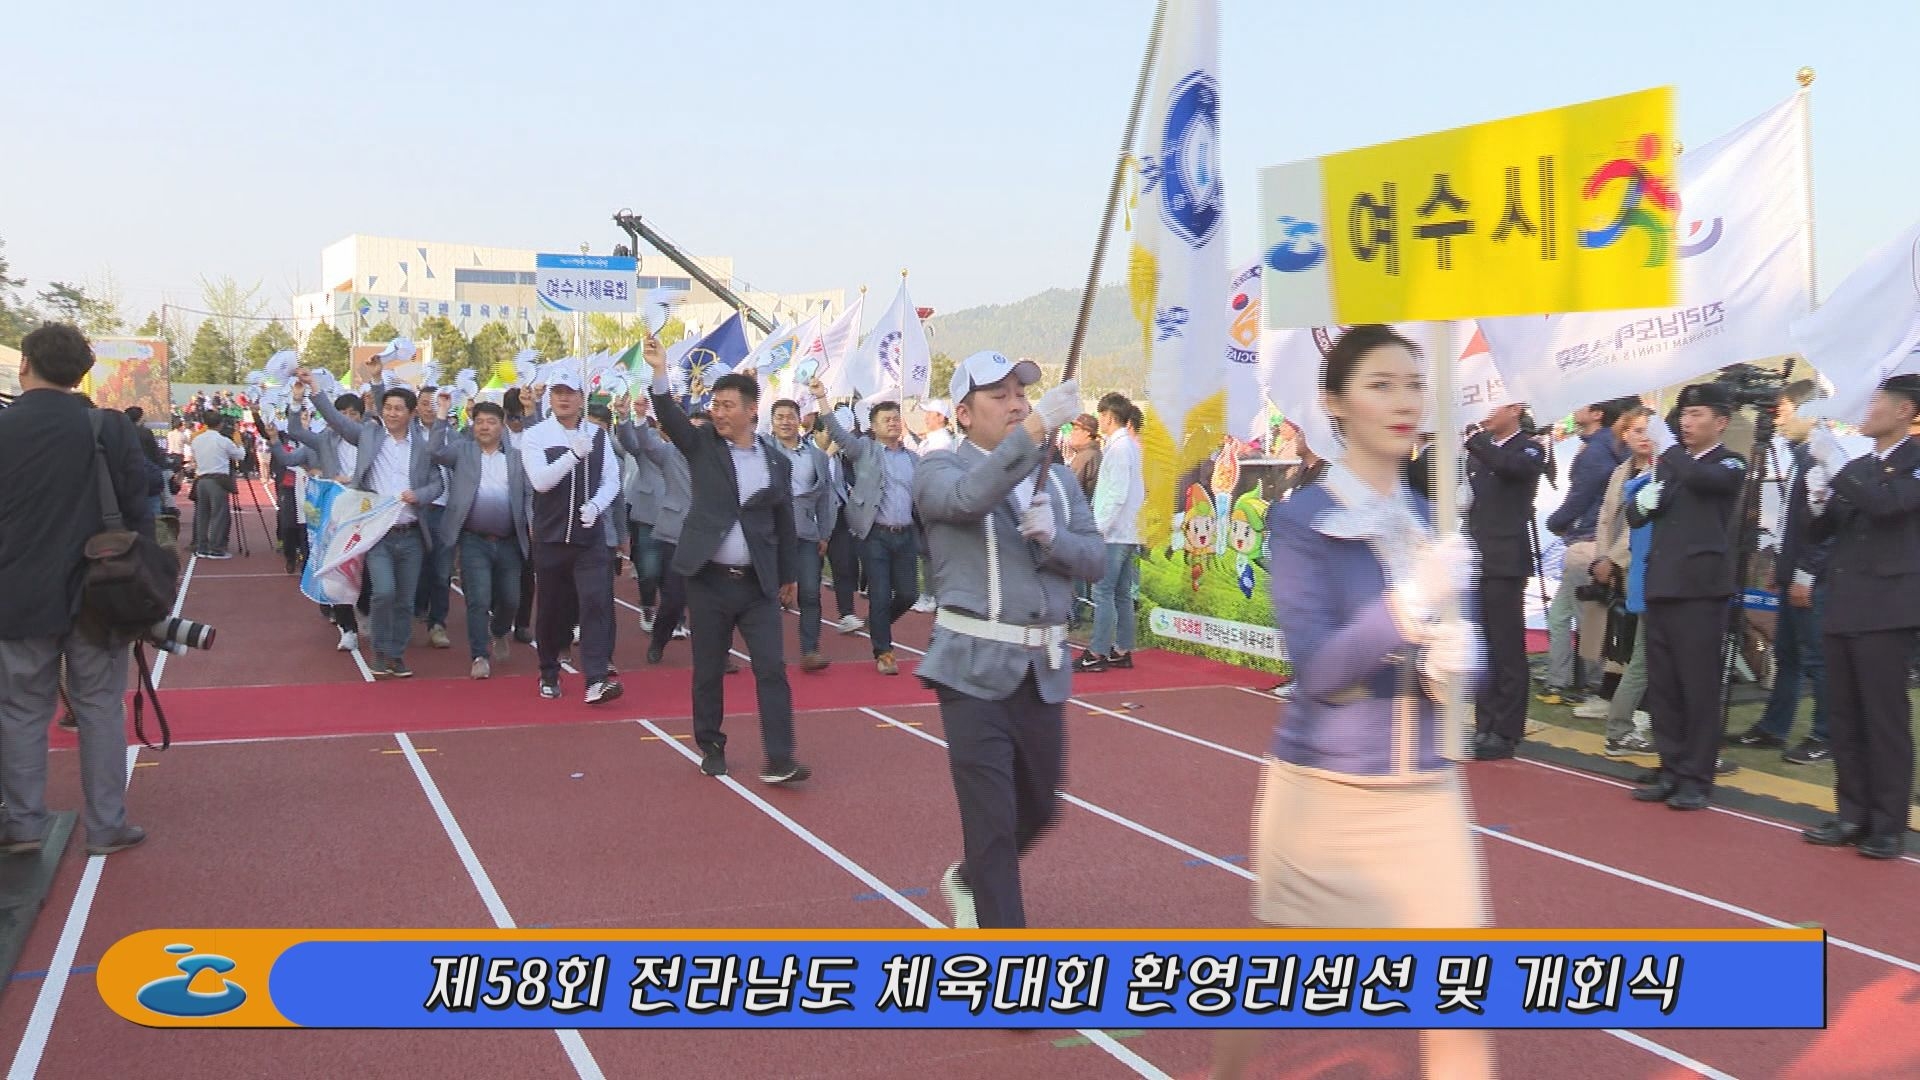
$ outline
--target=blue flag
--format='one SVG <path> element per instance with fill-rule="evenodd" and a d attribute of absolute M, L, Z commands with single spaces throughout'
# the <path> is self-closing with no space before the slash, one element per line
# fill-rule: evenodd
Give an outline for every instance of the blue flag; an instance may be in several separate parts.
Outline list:
<path fill-rule="evenodd" d="M 711 398 L 713 383 L 722 376 L 729 373 L 750 355 L 743 318 L 737 311 L 733 316 L 695 343 L 681 354 L 670 375 L 670 379 L 683 407 L 690 411 L 707 408 Z"/>

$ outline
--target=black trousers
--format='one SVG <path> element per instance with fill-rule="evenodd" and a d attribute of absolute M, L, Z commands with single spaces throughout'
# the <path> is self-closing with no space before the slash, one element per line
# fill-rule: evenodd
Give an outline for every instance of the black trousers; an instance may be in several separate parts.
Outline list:
<path fill-rule="evenodd" d="M 514 628 L 517 632 L 532 628 L 535 602 L 536 570 L 534 560 L 528 559 L 522 564 L 520 595 L 514 619 Z"/>
<path fill-rule="evenodd" d="M 652 649 L 664 651 L 687 610 L 687 579 L 670 567 L 677 549 L 677 543 L 656 540 L 662 567 L 659 591 L 659 604 L 655 612 L 654 626 L 651 635 Z"/>
<path fill-rule="evenodd" d="M 1906 677 L 1917 637 L 1911 629 L 1847 635 L 1824 635 L 1823 648 L 1826 665 L 1827 713 L 1836 773 L 1836 799 L 1840 821 L 1864 827 L 1874 836 L 1902 836 L 1907 831 L 1914 765 L 1914 745 Z"/>
<path fill-rule="evenodd" d="M 981 700 L 935 684 L 948 746 L 949 763 L 961 820 L 964 854 L 960 877 L 972 892 L 979 928 L 1026 928 L 1019 860 L 1059 818 L 1059 791 L 1064 775 L 1064 705 L 1050 705 L 1041 700 L 1031 673 L 1012 695 L 999 701 Z"/>
<path fill-rule="evenodd" d="M 1476 698 L 1476 727 L 1480 734 L 1493 734 L 1515 743 L 1523 741 L 1527 717 L 1530 677 L 1526 652 L 1524 604 L 1525 578 L 1481 578 L 1479 600 L 1489 662 L 1489 674 Z"/>
<path fill-rule="evenodd" d="M 1647 634 L 1647 687 L 1645 701 L 1652 718 L 1652 731 L 1664 774 L 1682 791 L 1710 793 L 1714 785 L 1718 754 L 1724 731 L 1721 698 L 1725 644 L 1728 628 L 1729 598 L 1649 601 L 1640 625 Z"/>
<path fill-rule="evenodd" d="M 535 542 L 534 553 L 540 595 L 535 630 L 540 673 L 543 679 L 559 678 L 559 655 L 572 641 L 575 624 L 581 630 L 581 667 L 589 684 L 606 679 L 612 648 L 610 632 L 612 601 L 610 587 L 610 549 L 597 540 L 583 547 L 554 542 Z"/>
<path fill-rule="evenodd" d="M 839 616 L 843 618 L 855 614 L 854 602 L 860 583 L 859 545 L 851 536 L 844 512 L 837 517 L 834 530 L 828 542 L 827 562 L 832 571 L 833 587 Z"/>
<path fill-rule="evenodd" d="M 695 740 L 703 751 L 724 750 L 727 741 L 722 729 L 725 672 L 736 625 L 747 646 L 756 685 L 762 741 L 767 764 L 778 767 L 794 763 L 795 743 L 790 689 L 786 676 L 783 653 L 782 610 L 776 597 L 767 596 L 752 570 L 738 576 L 710 562 L 685 582 L 693 656 L 692 703 Z"/>

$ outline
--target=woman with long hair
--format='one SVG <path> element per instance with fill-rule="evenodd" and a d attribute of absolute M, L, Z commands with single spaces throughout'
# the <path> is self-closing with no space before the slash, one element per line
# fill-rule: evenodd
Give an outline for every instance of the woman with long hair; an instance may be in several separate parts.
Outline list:
<path fill-rule="evenodd" d="M 1638 620 L 1644 612 L 1644 575 L 1651 525 L 1631 529 L 1625 511 L 1642 485 L 1650 480 L 1654 464 L 1653 444 L 1647 429 L 1654 410 L 1641 405 L 1627 409 L 1614 424 L 1614 432 L 1629 450 L 1629 458 L 1616 467 L 1608 485 L 1596 525 L 1598 557 L 1589 570 L 1595 582 L 1615 586 L 1624 597 L 1623 611 L 1613 612 L 1614 626 L 1609 628 L 1610 662 L 1623 664 L 1610 696 L 1594 698 L 1574 710 L 1577 717 L 1606 720 L 1604 753 L 1611 757 L 1644 756 L 1656 753 L 1639 709 L 1647 687 L 1646 644 Z"/>
<path fill-rule="evenodd" d="M 1341 444 L 1320 478 L 1275 507 L 1270 517 L 1274 611 L 1295 674 L 1294 690 L 1270 746 L 1253 820 L 1254 920 L 1264 927 L 1291 928 L 1470 929 L 1491 925 L 1490 904 L 1461 772 L 1471 726 L 1448 723 L 1441 702 L 1468 699 L 1484 663 L 1484 648 L 1468 607 L 1476 570 L 1471 547 L 1461 538 L 1436 539 L 1429 500 L 1406 484 L 1404 468 L 1419 436 L 1427 389 L 1415 346 L 1385 325 L 1351 327 L 1329 350 L 1321 380 L 1323 402 Z M 1422 1031 L 1420 1052 L 1427 1077 L 1484 1078 L 1495 1074 L 1491 1038 L 1484 1030 Z M 1219 1037 L 1212 1076 L 1239 1078 L 1258 1050 L 1261 1032 L 1229 1032 Z"/>

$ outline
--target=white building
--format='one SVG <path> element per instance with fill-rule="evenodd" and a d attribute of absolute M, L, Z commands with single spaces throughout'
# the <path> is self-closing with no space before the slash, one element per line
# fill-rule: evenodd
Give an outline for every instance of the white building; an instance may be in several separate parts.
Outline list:
<path fill-rule="evenodd" d="M 502 322 L 518 340 L 529 340 L 542 321 L 551 317 L 563 334 L 572 335 L 569 315 L 542 307 L 535 285 L 535 251 L 360 235 L 355 234 L 326 247 L 321 254 L 321 279 L 326 291 L 294 297 L 295 331 L 302 341 L 317 324 L 327 322 L 351 340 L 384 321 L 411 336 L 426 319 L 444 315 L 470 339 L 489 322 Z M 658 287 L 686 290 L 690 295 L 679 314 L 689 325 L 711 330 L 731 314 L 733 310 L 664 255 L 644 252 L 639 259 L 637 295 Z M 845 302 L 843 289 L 797 294 L 772 294 L 738 287 L 731 257 L 695 257 L 700 267 L 778 323 L 825 310 L 830 316 L 840 313 Z"/>

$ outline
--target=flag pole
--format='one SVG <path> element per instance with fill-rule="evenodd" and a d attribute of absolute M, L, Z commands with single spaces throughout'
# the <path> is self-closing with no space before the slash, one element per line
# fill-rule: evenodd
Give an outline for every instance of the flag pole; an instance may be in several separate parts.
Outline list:
<path fill-rule="evenodd" d="M 1098 288 L 1111 229 L 1122 191 L 1150 79 L 1156 59 L 1169 0 L 1159 0 L 1142 63 L 1134 97 L 1117 159 L 1086 285 L 1083 295 L 1062 376 L 1063 382 L 1075 377 Z"/>
<path fill-rule="evenodd" d="M 1796 80 L 1801 88 L 1797 95 L 1802 115 L 1803 145 L 1803 165 L 1808 282 L 1810 311 L 1819 307 L 1817 265 L 1816 261 L 1813 168 L 1811 144 L 1811 100 L 1810 89 L 1817 75 L 1811 66 L 1802 66 L 1796 73 Z"/>

